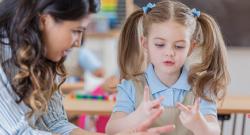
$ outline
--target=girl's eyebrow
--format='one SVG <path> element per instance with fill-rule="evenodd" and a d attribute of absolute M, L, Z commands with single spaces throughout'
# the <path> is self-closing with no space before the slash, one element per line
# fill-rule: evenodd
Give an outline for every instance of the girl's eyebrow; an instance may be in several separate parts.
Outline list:
<path fill-rule="evenodd" d="M 157 39 L 166 41 L 166 39 L 161 37 L 156 37 L 152 39 Z M 174 41 L 176 42 L 182 42 L 186 43 L 186 40 L 181 39 L 179 40 Z"/>
<path fill-rule="evenodd" d="M 174 42 L 182 42 L 186 43 L 186 41 L 184 40 L 178 40 Z"/>
<path fill-rule="evenodd" d="M 167 40 L 161 37 L 156 37 L 153 39 L 165 40 Z"/>

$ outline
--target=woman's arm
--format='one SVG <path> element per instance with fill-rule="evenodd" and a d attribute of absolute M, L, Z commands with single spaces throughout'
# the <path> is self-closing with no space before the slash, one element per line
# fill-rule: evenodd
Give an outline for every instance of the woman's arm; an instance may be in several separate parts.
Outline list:
<path fill-rule="evenodd" d="M 62 94 L 58 91 L 54 93 L 48 105 L 48 112 L 42 116 L 42 121 L 45 124 L 39 123 L 38 122 L 36 126 L 40 129 L 44 129 L 45 130 L 48 128 L 51 132 L 56 133 L 62 135 L 67 135 L 75 129 L 78 128 L 78 127 L 73 124 L 69 122 L 64 108 L 62 102 L 62 98 L 63 100 Z M 46 127 L 42 126 L 44 125 L 48 126 Z"/>
<path fill-rule="evenodd" d="M 27 108 L 23 102 L 22 102 L 19 104 L 18 105 L 15 101 L 15 97 L 16 97 L 9 84 L 5 83 L 4 79 L 2 77 L 0 73 L 0 134 L 3 135 L 7 135 L 5 134 L 11 135 L 16 134 L 35 135 L 51 135 L 52 133 L 44 131 L 34 129 L 31 127 L 30 126 L 27 120 L 25 115 L 27 111 Z"/>

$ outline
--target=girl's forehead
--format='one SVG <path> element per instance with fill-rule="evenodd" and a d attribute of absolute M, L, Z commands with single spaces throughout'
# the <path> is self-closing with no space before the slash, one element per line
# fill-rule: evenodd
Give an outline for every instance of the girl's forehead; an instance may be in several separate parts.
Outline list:
<path fill-rule="evenodd" d="M 153 23 L 149 28 L 148 36 L 152 38 L 153 37 L 159 37 L 174 38 L 178 38 L 183 39 L 191 36 L 191 33 L 189 28 L 176 22 L 172 21 L 164 21 L 166 22 L 158 23 Z"/>

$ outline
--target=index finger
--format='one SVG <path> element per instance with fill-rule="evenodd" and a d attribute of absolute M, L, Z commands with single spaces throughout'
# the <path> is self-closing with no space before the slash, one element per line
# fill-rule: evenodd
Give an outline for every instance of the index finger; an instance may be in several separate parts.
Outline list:
<path fill-rule="evenodd" d="M 137 131 L 146 131 L 151 124 L 159 117 L 160 117 L 161 113 L 163 112 L 163 108 L 158 109 L 153 115 L 152 115 L 141 124 L 136 130 Z"/>
<path fill-rule="evenodd" d="M 144 87 L 144 99 L 142 100 L 147 101 L 149 101 L 150 94 L 149 96 L 150 93 L 149 88 L 147 85 Z"/>
<path fill-rule="evenodd" d="M 197 110 L 199 110 L 200 106 L 200 99 L 201 101 L 200 97 L 198 97 L 195 99 L 194 108 Z"/>
<path fill-rule="evenodd" d="M 158 134 L 164 133 L 168 133 L 173 130 L 175 129 L 175 125 L 166 125 L 164 126 L 151 128 L 147 131 L 154 133 L 160 133 Z"/>

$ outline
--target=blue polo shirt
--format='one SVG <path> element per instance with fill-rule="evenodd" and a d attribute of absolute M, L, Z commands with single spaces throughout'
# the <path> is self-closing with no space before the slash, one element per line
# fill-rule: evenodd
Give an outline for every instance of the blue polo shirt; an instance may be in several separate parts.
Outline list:
<path fill-rule="evenodd" d="M 171 86 L 167 86 L 161 82 L 155 73 L 154 69 L 152 64 L 150 64 L 147 69 L 145 73 L 146 79 L 148 83 L 152 95 L 154 99 L 158 98 L 162 96 L 164 97 L 164 99 L 161 104 L 166 107 L 170 107 L 175 106 L 177 102 L 181 102 L 183 101 L 186 94 L 191 90 L 191 86 L 189 85 L 187 81 L 188 77 L 188 72 L 186 68 L 184 67 L 178 80 Z M 134 111 L 135 111 L 136 102 L 135 91 L 135 87 L 132 81 L 133 80 L 122 80 L 122 82 L 118 85 L 117 90 L 118 90 L 117 99 L 113 112 L 123 112 L 130 113 Z M 215 102 L 209 102 L 203 99 L 201 99 L 200 106 L 200 110 L 203 115 L 212 115 L 217 116 L 217 107 Z"/>

